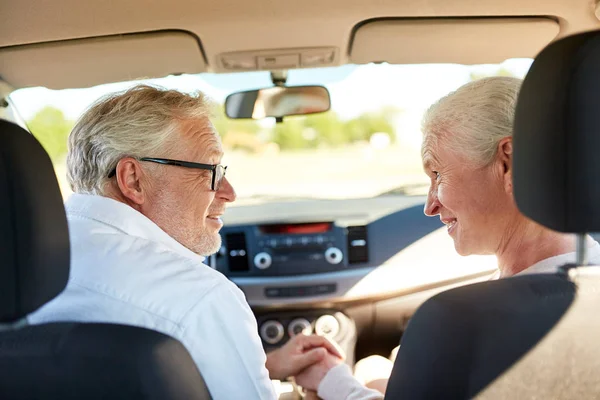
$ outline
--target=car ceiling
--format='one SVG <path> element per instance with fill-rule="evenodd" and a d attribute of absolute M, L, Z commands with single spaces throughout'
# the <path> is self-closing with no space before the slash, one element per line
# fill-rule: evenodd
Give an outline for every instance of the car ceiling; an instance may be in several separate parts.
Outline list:
<path fill-rule="evenodd" d="M 91 86 L 100 83 L 176 73 L 227 72 L 222 56 L 231 53 L 253 56 L 287 54 L 333 49 L 336 54 L 329 65 L 383 61 L 395 63 L 446 62 L 478 63 L 487 61 L 496 62 L 500 56 L 533 57 L 542 47 L 555 38 L 600 27 L 600 22 L 595 14 L 596 4 L 589 0 L 376 0 L 306 0 L 297 2 L 276 0 L 173 0 L 169 1 L 131 0 L 56 0 L 52 1 L 20 0 L 2 0 L 0 6 L 0 77 L 15 87 L 42 85 L 58 88 Z M 479 32 L 489 32 L 489 38 L 508 37 L 502 45 L 487 42 L 465 47 L 465 40 L 475 40 Z M 460 32 L 453 42 L 448 35 L 467 23 L 475 26 Z M 91 73 L 95 66 L 105 72 Z M 437 43 L 437 46 L 424 46 L 423 43 Z"/>

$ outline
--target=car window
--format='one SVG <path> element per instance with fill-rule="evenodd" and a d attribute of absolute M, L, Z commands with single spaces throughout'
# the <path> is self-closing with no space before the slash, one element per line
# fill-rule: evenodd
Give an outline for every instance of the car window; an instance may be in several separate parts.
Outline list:
<path fill-rule="evenodd" d="M 427 107 L 444 95 L 471 80 L 492 75 L 524 76 L 531 63 L 531 59 L 513 59 L 497 65 L 466 66 L 453 64 L 405 65 L 375 64 L 289 71 L 288 85 L 324 84 L 331 93 L 332 109 L 326 113 L 287 118 L 277 125 L 272 119 L 258 121 L 226 119 L 223 110 L 224 97 L 233 92 L 270 85 L 269 73 L 265 72 L 171 76 L 159 79 L 103 85 L 91 88 L 55 91 L 43 88 L 20 89 L 11 95 L 11 99 L 32 131 L 52 158 L 64 197 L 71 193 L 66 180 L 65 158 L 67 150 L 67 137 L 76 120 L 90 104 L 105 94 L 143 82 L 188 92 L 203 91 L 215 101 L 214 124 L 221 136 L 226 154 L 223 163 L 229 166 L 227 173 L 238 194 L 238 200 L 233 206 L 303 198 L 362 198 L 388 194 L 424 194 L 428 180 L 422 170 L 420 156 L 421 131 L 420 121 Z"/>

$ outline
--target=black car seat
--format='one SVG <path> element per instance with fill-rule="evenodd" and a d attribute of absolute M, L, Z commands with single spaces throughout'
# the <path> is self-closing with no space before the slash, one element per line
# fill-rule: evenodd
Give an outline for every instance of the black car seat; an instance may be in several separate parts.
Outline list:
<path fill-rule="evenodd" d="M 442 293 L 425 302 L 417 311 L 407 327 L 386 393 L 386 399 L 459 399 L 472 398 L 517 399 L 583 399 L 600 398 L 600 316 L 600 267 L 587 265 L 585 254 L 585 232 L 600 231 L 600 76 L 600 32 L 591 32 L 568 37 L 551 44 L 538 55 L 523 83 L 517 105 L 514 130 L 514 191 L 517 205 L 524 214 L 539 223 L 557 231 L 576 233 L 578 244 L 578 264 L 563 266 L 558 274 L 526 275 L 462 287 Z"/>
<path fill-rule="evenodd" d="M 108 324 L 61 323 L 27 326 L 25 317 L 56 296 L 66 287 L 69 274 L 70 250 L 66 215 L 58 185 L 50 159 L 35 138 L 19 126 L 7 121 L 0 120 L 0 399 L 211 399 L 208 390 L 195 364 L 182 344 L 164 334 L 141 328 Z"/>

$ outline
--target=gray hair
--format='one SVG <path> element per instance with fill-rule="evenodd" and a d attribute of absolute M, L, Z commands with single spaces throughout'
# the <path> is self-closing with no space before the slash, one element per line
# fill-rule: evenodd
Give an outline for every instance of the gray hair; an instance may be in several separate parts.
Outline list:
<path fill-rule="evenodd" d="M 517 78 L 499 76 L 480 79 L 464 85 L 455 91 L 442 98 L 430 107 L 423 118 L 422 129 L 424 136 L 423 151 L 427 144 L 433 141 L 441 141 L 453 152 L 464 155 L 469 160 L 478 165 L 486 165 L 490 163 L 496 154 L 498 144 L 501 139 L 512 136 L 516 103 L 522 80 Z"/>
<path fill-rule="evenodd" d="M 202 93 L 188 94 L 162 88 L 145 85 L 138 85 L 125 91 L 112 94 L 100 99 L 88 109 L 78 121 L 69 136 L 67 162 L 67 177 L 73 192 L 103 195 L 109 174 L 116 166 L 119 160 L 125 157 L 164 156 L 176 146 L 175 133 L 182 121 L 209 118 L 212 105 Z"/>

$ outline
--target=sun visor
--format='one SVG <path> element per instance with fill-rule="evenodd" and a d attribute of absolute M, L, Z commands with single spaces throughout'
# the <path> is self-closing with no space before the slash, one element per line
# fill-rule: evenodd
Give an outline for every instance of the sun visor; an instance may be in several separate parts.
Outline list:
<path fill-rule="evenodd" d="M 206 64 L 201 45 L 196 36 L 183 31 L 161 31 L 120 35 L 15 46 L 0 48 L 0 78 L 16 88 L 36 86 L 43 86 L 53 89 L 76 88 L 88 87 L 101 84 L 145 78 L 163 77 L 172 74 L 205 72 Z"/>
<path fill-rule="evenodd" d="M 371 20 L 358 25 L 354 31 L 350 48 L 349 56 L 352 63 L 361 64 L 372 62 L 387 62 L 395 64 L 445 63 L 474 64 L 499 63 L 511 58 L 532 58 L 557 36 L 560 30 L 558 22 L 552 19 L 543 17 L 527 17 L 477 18 L 418 18 Z"/>

